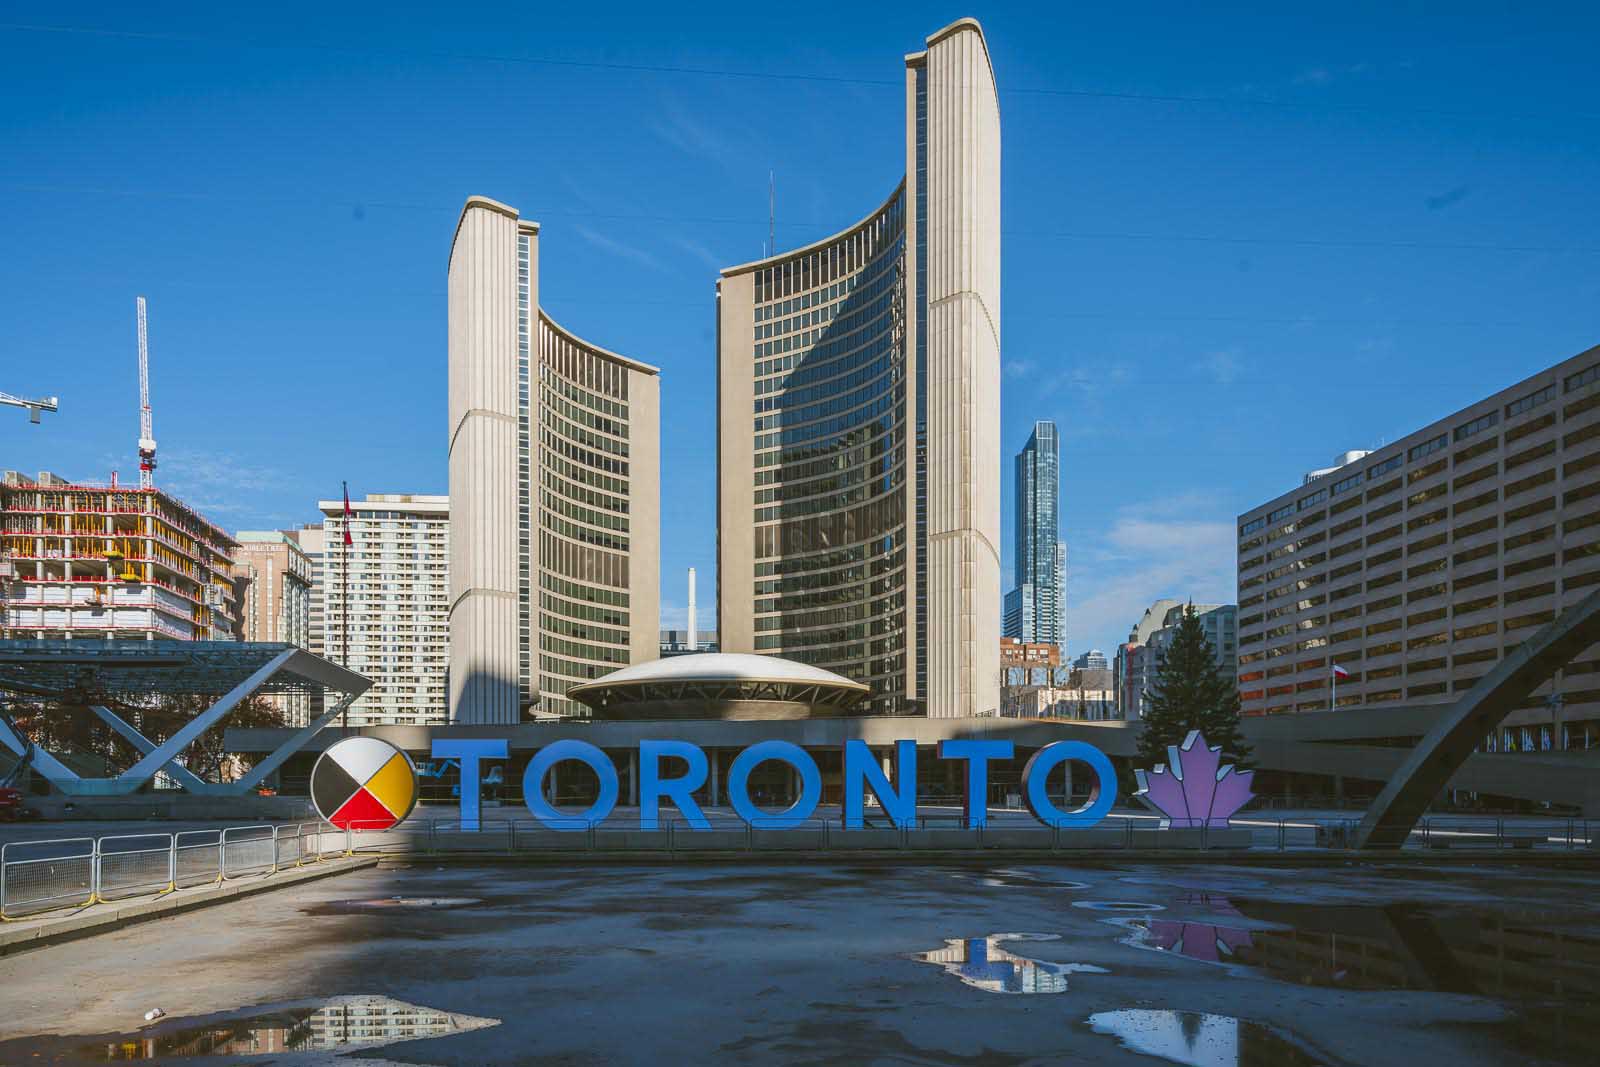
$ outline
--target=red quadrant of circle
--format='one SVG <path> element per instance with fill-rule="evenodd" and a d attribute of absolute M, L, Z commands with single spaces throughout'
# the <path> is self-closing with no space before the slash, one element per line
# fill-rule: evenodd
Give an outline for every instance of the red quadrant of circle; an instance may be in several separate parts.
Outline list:
<path fill-rule="evenodd" d="M 364 789 L 358 789 L 328 820 L 335 826 L 341 829 L 366 830 L 381 830 L 391 828 L 397 821 L 395 815 Z"/>

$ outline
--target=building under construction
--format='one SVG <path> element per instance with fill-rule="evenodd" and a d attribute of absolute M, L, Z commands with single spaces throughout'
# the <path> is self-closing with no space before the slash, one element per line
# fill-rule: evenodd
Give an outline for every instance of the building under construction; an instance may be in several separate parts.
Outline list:
<path fill-rule="evenodd" d="M 155 488 L 73 483 L 44 471 L 35 479 L 6 470 L 0 483 L 0 637 L 203 640 L 238 640 L 242 618 L 233 557 L 239 546 L 227 533 L 172 496 Z"/>

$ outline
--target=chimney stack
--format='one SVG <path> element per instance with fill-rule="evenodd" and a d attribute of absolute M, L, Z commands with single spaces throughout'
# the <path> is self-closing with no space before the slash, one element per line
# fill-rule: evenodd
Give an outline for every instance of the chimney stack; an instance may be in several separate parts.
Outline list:
<path fill-rule="evenodd" d="M 687 639 L 688 651 L 692 653 L 697 650 L 696 601 L 696 575 L 695 568 L 691 567 L 688 570 L 688 601 L 687 624 Z"/>

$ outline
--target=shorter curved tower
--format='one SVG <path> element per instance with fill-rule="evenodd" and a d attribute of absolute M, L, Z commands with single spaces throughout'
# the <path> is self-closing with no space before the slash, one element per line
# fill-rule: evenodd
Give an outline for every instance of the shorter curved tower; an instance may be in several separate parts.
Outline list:
<path fill-rule="evenodd" d="M 587 708 L 567 698 L 568 687 L 659 654 L 659 376 L 656 368 L 590 344 L 553 322 L 538 303 L 538 223 L 520 219 L 515 209 L 483 197 L 469 197 L 458 224 L 449 262 L 449 464 L 451 519 L 449 710 L 451 722 L 506 724 L 528 717 L 587 715 Z"/>

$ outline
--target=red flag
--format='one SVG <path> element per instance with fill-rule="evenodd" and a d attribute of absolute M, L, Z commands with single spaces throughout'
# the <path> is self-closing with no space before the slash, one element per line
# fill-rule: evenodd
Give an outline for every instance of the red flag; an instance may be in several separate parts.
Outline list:
<path fill-rule="evenodd" d="M 353 544 L 351 528 L 352 511 L 349 498 L 347 482 L 343 482 L 343 514 L 344 518 L 343 537 L 344 545 L 349 546 Z"/>
<path fill-rule="evenodd" d="M 1332 665 L 1332 673 L 1335 679 L 1348 680 L 1351 676 L 1349 671 L 1336 663 Z"/>

